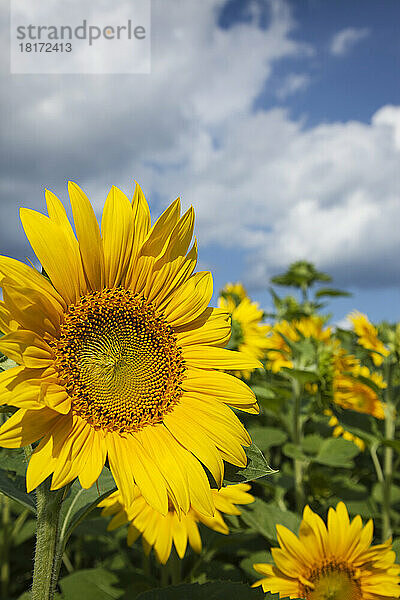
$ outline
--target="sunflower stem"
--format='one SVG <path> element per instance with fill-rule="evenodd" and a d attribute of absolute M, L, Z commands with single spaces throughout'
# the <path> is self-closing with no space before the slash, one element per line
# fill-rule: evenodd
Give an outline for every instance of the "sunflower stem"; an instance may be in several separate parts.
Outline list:
<path fill-rule="evenodd" d="M 9 498 L 1 494 L 0 497 L 0 507 L 2 504 L 2 524 L 4 535 L 3 534 L 2 546 L 0 549 L 0 562 L 1 566 L 0 570 L 1 590 L 1 598 L 7 598 L 10 580 L 9 550 L 10 550 L 9 528 L 10 522 L 10 507 Z"/>
<path fill-rule="evenodd" d="M 393 466 L 393 448 L 387 445 L 384 450 L 384 463 L 383 467 L 384 479 L 382 483 L 382 492 L 383 502 L 382 511 L 383 515 L 382 536 L 382 541 L 386 541 L 386 539 L 392 535 L 391 518 L 390 512 L 391 510 L 391 493 Z M 395 436 L 395 408 L 392 401 L 392 378 L 393 366 L 389 359 L 387 363 L 386 374 L 386 378 L 387 386 L 385 396 L 385 438 L 388 440 L 393 440 Z"/>
<path fill-rule="evenodd" d="M 50 480 L 48 479 L 39 486 L 36 491 L 37 517 L 36 542 L 32 589 L 32 600 L 53 600 L 57 582 L 55 558 L 56 548 L 58 536 L 59 518 L 63 495 L 63 489 L 56 491 L 50 491 Z"/>
<path fill-rule="evenodd" d="M 292 387 L 294 404 L 293 409 L 293 442 L 299 452 L 301 451 L 302 428 L 301 423 L 301 392 L 299 382 L 293 378 L 292 381 Z M 293 461 L 294 469 L 294 478 L 295 490 L 296 508 L 297 512 L 302 513 L 305 502 L 305 497 L 303 483 L 303 463 L 300 458 L 294 457 Z"/>

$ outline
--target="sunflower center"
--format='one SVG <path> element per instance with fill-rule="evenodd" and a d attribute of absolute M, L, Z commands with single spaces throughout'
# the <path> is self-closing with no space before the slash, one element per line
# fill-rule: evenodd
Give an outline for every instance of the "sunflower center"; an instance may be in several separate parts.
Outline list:
<path fill-rule="evenodd" d="M 312 583 L 313 588 L 306 585 L 302 587 L 301 594 L 308 600 L 362 600 L 362 596 L 360 586 L 352 571 L 348 569 L 346 565 L 331 563 L 313 571 L 307 579 Z"/>
<path fill-rule="evenodd" d="M 85 296 L 76 304 L 69 307 L 62 326 L 60 339 L 55 342 L 56 360 L 58 371 L 72 399 L 73 412 L 89 422 L 93 427 L 111 431 L 129 432 L 138 430 L 149 424 L 161 422 L 163 417 L 179 400 L 182 394 L 181 383 L 185 369 L 181 353 L 172 330 L 163 317 L 145 298 L 122 288 L 115 288 L 91 293 Z"/>

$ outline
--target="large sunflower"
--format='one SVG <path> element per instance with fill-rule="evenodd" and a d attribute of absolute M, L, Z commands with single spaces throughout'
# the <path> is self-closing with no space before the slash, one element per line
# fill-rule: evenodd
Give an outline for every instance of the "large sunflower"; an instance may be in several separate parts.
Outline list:
<path fill-rule="evenodd" d="M 277 525 L 277 532 L 280 548 L 272 548 L 273 564 L 255 564 L 254 568 L 265 577 L 252 586 L 261 585 L 265 592 L 279 593 L 281 598 L 303 598 L 307 600 L 393 600 L 400 597 L 400 566 L 394 564 L 395 554 L 391 548 L 391 540 L 375 546 L 371 545 L 373 533 L 373 524 L 372 519 L 363 527 L 360 515 L 350 521 L 345 504 L 341 501 L 335 509 L 329 508 L 327 527 L 321 518 L 306 505 L 298 537 L 284 526 Z"/>
<path fill-rule="evenodd" d="M 63 204 L 50 192 L 45 192 L 49 217 L 27 209 L 21 209 L 21 221 L 34 251 L 48 277 L 9 257 L 0 257 L 0 279 L 4 300 L 0 305 L 0 328 L 6 335 L 0 339 L 0 350 L 20 365 L 0 374 L 0 403 L 20 408 L 0 429 L 0 446 L 19 447 L 39 441 L 27 468 L 27 489 L 32 490 L 52 473 L 52 489 L 63 487 L 77 477 L 85 489 L 95 482 L 107 460 L 127 506 L 133 501 L 134 481 L 150 506 L 164 514 L 168 513 L 168 497 L 177 509 L 187 513 L 191 505 L 201 512 L 212 516 L 214 510 L 210 486 L 202 463 L 221 486 L 225 460 L 240 466 L 247 464 L 243 446 L 250 445 L 250 437 L 228 405 L 253 413 L 258 411 L 254 395 L 245 384 L 220 370 L 256 368 L 261 364 L 252 357 L 222 348 L 230 337 L 229 316 L 224 310 L 207 307 L 212 294 L 212 278 L 209 272 L 194 273 L 197 254 L 196 241 L 188 252 L 193 233 L 194 213 L 191 207 L 181 218 L 179 199 L 174 202 L 151 227 L 149 208 L 140 187 L 136 186 L 132 203 L 116 186 L 111 189 L 104 207 L 100 231 L 95 214 L 84 192 L 73 182 L 69 186 L 77 239 L 67 218 Z"/>
<path fill-rule="evenodd" d="M 192 507 L 186 515 L 179 515 L 171 503 L 167 515 L 162 515 L 151 507 L 136 488 L 135 493 L 135 499 L 129 509 L 125 508 L 120 494 L 115 492 L 98 505 L 103 508 L 103 516 L 114 515 L 107 529 L 112 530 L 128 522 L 129 526 L 127 540 L 131 546 L 141 534 L 144 548 L 146 555 L 153 549 L 159 562 L 165 564 L 169 558 L 173 543 L 180 558 L 184 556 L 188 542 L 195 552 L 200 553 L 202 548 L 202 543 L 197 523 L 202 523 L 211 529 L 223 534 L 229 534 L 229 529 L 221 513 L 232 515 L 240 515 L 240 511 L 235 504 L 248 504 L 254 501 L 254 497 L 247 493 L 251 486 L 247 484 L 236 484 L 224 487 L 219 490 L 211 489 L 215 512 L 214 517 L 208 517 L 200 513 Z"/>

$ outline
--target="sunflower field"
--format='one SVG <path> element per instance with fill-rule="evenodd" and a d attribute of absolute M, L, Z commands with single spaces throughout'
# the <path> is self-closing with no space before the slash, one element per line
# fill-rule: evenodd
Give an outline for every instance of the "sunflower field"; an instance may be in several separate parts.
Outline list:
<path fill-rule="evenodd" d="M 178 199 L 152 224 L 148 204 L 138 184 L 131 200 L 114 186 L 107 197 L 100 228 L 89 200 L 76 183 L 69 186 L 75 229 L 69 222 L 61 201 L 46 191 L 48 217 L 28 209 L 21 209 L 22 225 L 41 266 L 40 270 L 8 257 L 0 257 L 0 353 L 0 597 L 4 600 L 132 600 L 391 600 L 400 597 L 400 448 L 397 407 L 400 395 L 400 324 L 370 322 L 367 315 L 355 311 L 348 315 L 344 329 L 331 323 L 328 303 L 348 293 L 332 287 L 330 277 L 302 259 L 271 280 L 272 312 L 265 313 L 249 296 L 242 283 L 227 283 L 219 293 L 218 306 L 210 307 L 213 290 L 211 273 L 195 272 L 197 256 L 193 208 L 181 215 Z"/>

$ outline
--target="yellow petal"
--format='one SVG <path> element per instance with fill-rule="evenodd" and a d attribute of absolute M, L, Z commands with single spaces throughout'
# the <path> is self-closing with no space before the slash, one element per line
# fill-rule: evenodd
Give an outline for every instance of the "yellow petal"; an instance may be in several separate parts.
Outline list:
<path fill-rule="evenodd" d="M 71 408 L 71 398 L 64 387 L 52 382 L 45 381 L 41 383 L 40 387 L 39 402 L 43 402 L 50 408 L 62 414 L 67 414 Z"/>
<path fill-rule="evenodd" d="M 176 333 L 179 346 L 204 345 L 219 346 L 224 347 L 230 339 L 231 333 L 231 321 L 229 313 L 221 309 L 209 307 L 205 312 L 208 316 L 206 321 L 198 327 L 188 330 Z"/>
<path fill-rule="evenodd" d="M 183 389 L 188 392 L 194 392 L 214 399 L 239 409 L 253 413 L 258 412 L 255 396 L 251 388 L 239 379 L 229 374 L 211 370 L 209 371 L 201 369 L 187 369 L 182 385 Z"/>
<path fill-rule="evenodd" d="M 51 300 L 57 310 L 62 313 L 62 312 L 66 307 L 66 302 L 46 278 L 30 267 L 18 261 L 8 257 L 0 256 L 0 273 L 2 277 L 6 277 L 17 286 L 36 290 L 45 295 Z"/>
<path fill-rule="evenodd" d="M 64 235 L 64 240 L 68 245 L 70 252 L 79 281 L 80 294 L 84 294 L 87 290 L 87 287 L 82 262 L 79 245 L 67 216 L 65 209 L 61 201 L 50 191 L 46 189 L 45 194 L 49 218 L 56 223 L 63 229 Z"/>
<path fill-rule="evenodd" d="M 222 483 L 224 468 L 223 461 L 215 445 L 201 429 L 190 427 L 190 423 L 186 424 L 185 419 L 185 415 L 181 415 L 177 406 L 176 409 L 164 416 L 164 422 L 166 426 L 179 443 L 190 452 L 209 469 L 219 487 Z"/>
<path fill-rule="evenodd" d="M 148 233 L 147 238 L 143 244 L 140 253 L 143 256 L 149 256 L 157 258 L 162 251 L 171 234 L 174 227 L 178 221 L 180 212 L 180 200 L 178 198 L 164 211 Z"/>
<path fill-rule="evenodd" d="M 88 450 L 87 451 L 87 460 L 78 476 L 82 487 L 86 489 L 90 488 L 98 479 L 105 463 L 107 451 L 105 440 L 102 433 L 92 429 L 87 441 Z"/>
<path fill-rule="evenodd" d="M 202 543 L 197 524 L 193 519 L 188 519 L 186 523 L 188 533 L 189 543 L 192 548 L 196 553 L 200 554 L 202 550 Z"/>
<path fill-rule="evenodd" d="M 110 288 L 120 285 L 121 281 L 125 276 L 131 256 L 133 237 L 133 216 L 131 203 L 125 194 L 113 185 L 107 197 L 103 212 L 101 227 L 104 251 L 105 285 Z"/>
<path fill-rule="evenodd" d="M 17 366 L 10 369 L 0 372 L 0 406 L 6 404 L 10 404 L 13 396 L 13 388 L 21 382 L 25 380 L 23 374 L 21 380 L 21 374 L 25 371 L 25 367 L 21 366 Z"/>
<path fill-rule="evenodd" d="M 53 437 L 51 434 L 47 434 L 35 449 L 29 461 L 26 476 L 26 485 L 28 493 L 35 489 L 37 487 L 53 472 L 57 462 L 57 457 L 53 455 Z"/>
<path fill-rule="evenodd" d="M 23 364 L 27 367 L 34 368 L 42 368 L 53 364 L 53 354 L 49 345 L 39 336 L 35 333 L 30 331 L 19 330 L 8 334 L 0 338 L 0 351 L 7 356 L 19 364 Z"/>
<path fill-rule="evenodd" d="M 133 484 L 136 483 L 147 502 L 156 510 L 162 514 L 166 514 L 168 510 L 168 501 L 165 481 L 157 466 L 153 464 L 148 454 L 141 444 L 131 435 L 127 438 L 123 438 L 118 434 L 108 434 L 106 438 L 110 467 L 118 488 L 123 496 L 125 505 L 130 506 L 134 498 L 133 492 L 134 490 Z"/>
<path fill-rule="evenodd" d="M 92 207 L 87 197 L 77 184 L 69 182 L 68 187 L 75 225 L 84 269 L 90 290 L 99 290 L 103 288 L 104 284 L 104 260 L 103 247 L 98 223 Z"/>
<path fill-rule="evenodd" d="M 166 315 L 168 321 L 174 328 L 194 320 L 202 314 L 206 310 L 211 299 L 213 288 L 212 276 L 210 272 L 199 272 L 194 275 L 188 280 L 180 286 L 163 302 L 157 308 Z"/>
<path fill-rule="evenodd" d="M 10 312 L 7 308 L 3 301 L 0 301 L 0 332 L 5 333 L 9 333 L 18 329 L 19 323 L 15 320 Z M 3 292 L 4 295 L 4 289 Z"/>
<path fill-rule="evenodd" d="M 138 293 L 143 291 L 146 287 L 148 281 L 151 276 L 152 268 L 160 254 L 163 252 L 173 229 L 179 217 L 180 209 L 179 201 L 174 201 L 162 214 L 148 233 L 144 242 L 135 261 L 135 265 L 131 272 L 131 276 L 129 285 L 132 290 Z"/>
<path fill-rule="evenodd" d="M 253 357 L 240 352 L 207 346 L 193 345 L 195 346 L 184 346 L 182 350 L 183 357 L 189 366 L 206 369 L 224 369 L 229 370 L 244 369 L 263 368 L 262 363 Z"/>
<path fill-rule="evenodd" d="M 79 417 L 74 416 L 72 420 L 72 425 L 69 432 L 65 437 L 58 452 L 57 461 L 52 478 L 51 489 L 53 490 L 63 487 L 72 481 L 78 476 L 87 460 L 88 454 L 91 449 L 86 443 L 91 433 L 91 426 L 85 421 Z"/>
<path fill-rule="evenodd" d="M 132 203 L 133 235 L 133 240 L 131 256 L 125 280 L 125 287 L 130 288 L 132 283 L 133 274 L 136 272 L 136 268 L 139 252 L 146 238 L 151 225 L 150 212 L 148 205 L 140 186 L 136 183 L 135 191 Z"/>
<path fill-rule="evenodd" d="M 55 288 L 68 304 L 76 302 L 80 294 L 80 284 L 79 277 L 76 267 L 75 259 L 62 227 L 47 217 L 33 210 L 22 208 L 20 211 L 20 216 L 23 227 L 30 243 L 36 255 L 49 277 Z"/>
<path fill-rule="evenodd" d="M 177 458 L 175 450 L 177 445 L 176 441 L 164 425 L 160 424 L 145 428 L 137 434 L 143 445 L 147 450 L 154 463 L 159 468 L 167 483 L 170 492 L 170 496 L 178 512 L 182 509 L 184 513 L 188 512 L 190 505 L 189 491 L 186 474 L 181 468 Z"/>
<path fill-rule="evenodd" d="M 20 409 L 15 413 L 4 423 L 0 429 L 0 446 L 10 448 L 19 448 L 32 443 L 38 440 L 54 426 L 59 418 L 65 418 L 58 413 L 47 408 L 39 410 L 30 410 Z"/>
<path fill-rule="evenodd" d="M 187 545 L 188 537 L 187 528 L 186 524 L 189 517 L 183 517 L 179 520 L 177 515 L 173 513 L 172 518 L 172 532 L 173 540 L 178 556 L 182 559 L 185 554 Z"/>
<path fill-rule="evenodd" d="M 38 335 L 43 336 L 47 333 L 53 337 L 57 337 L 59 334 L 60 322 L 62 314 L 46 296 L 38 291 L 27 288 L 17 287 L 13 284 L 9 285 L 6 279 L 3 284 L 3 297 L 7 308 L 23 329 L 36 332 Z"/>

